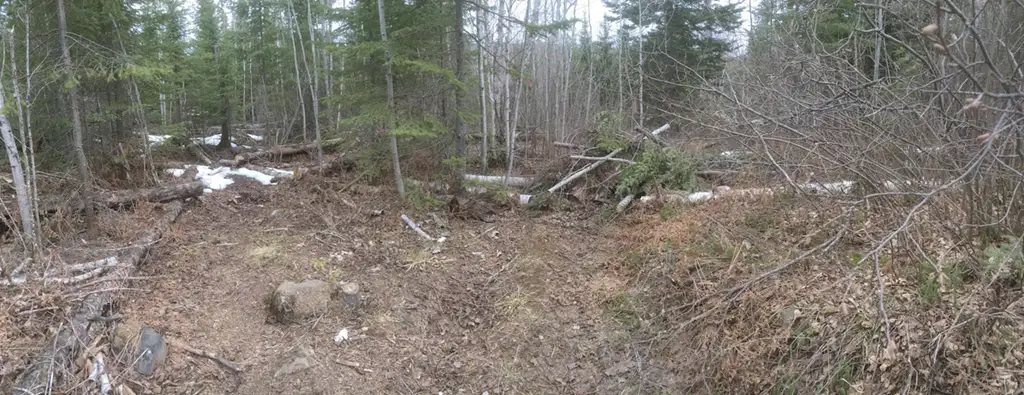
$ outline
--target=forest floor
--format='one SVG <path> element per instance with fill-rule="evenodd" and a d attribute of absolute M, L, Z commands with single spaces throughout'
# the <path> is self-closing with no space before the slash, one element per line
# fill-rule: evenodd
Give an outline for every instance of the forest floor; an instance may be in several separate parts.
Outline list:
<path fill-rule="evenodd" d="M 130 289 L 123 293 L 118 313 L 125 328 L 147 326 L 199 349 L 212 351 L 243 366 L 246 372 L 236 375 L 213 362 L 171 347 L 166 366 L 150 377 L 138 376 L 123 359 L 115 380 L 123 378 L 140 393 L 208 394 L 489 393 L 650 393 L 642 383 L 625 379 L 634 358 L 621 343 L 627 329 L 601 307 L 623 291 L 626 281 L 603 270 L 617 254 L 612 237 L 597 221 L 594 211 L 532 213 L 517 209 L 501 213 L 490 221 L 447 219 L 403 207 L 392 191 L 358 185 L 343 194 L 332 193 L 350 180 L 291 180 L 271 187 L 237 176 L 233 185 L 192 202 L 152 251 Z M 267 298 L 281 282 L 311 279 L 359 283 L 363 305 L 354 311 L 338 303 L 330 312 L 298 324 L 277 324 L 267 309 Z M 31 313 L 36 320 L 35 330 L 0 331 L 13 338 L 0 388 L 5 394 L 17 368 L 58 324 L 60 313 L 75 306 L 74 298 L 61 298 L 50 311 L 30 311 L 24 306 L 46 304 L 37 296 L 23 296 L 22 308 L 8 303 L 9 325 Z M 301 349 L 310 351 L 312 367 L 292 374 L 274 376 Z M 400 214 L 408 214 L 430 234 L 447 236 L 442 244 L 423 240 L 402 222 Z M 337 345 L 332 338 L 345 327 L 351 338 Z M 123 220 L 145 225 L 136 215 Z M 132 231 L 119 238 L 130 240 Z"/>
<path fill-rule="evenodd" d="M 327 178 L 310 176 L 269 186 L 241 176 L 227 189 L 212 191 L 189 203 L 124 289 L 100 345 L 117 342 L 117 333 L 136 333 L 144 324 L 164 335 L 242 365 L 240 374 L 172 344 L 167 362 L 150 377 L 136 374 L 131 357 L 121 353 L 109 364 L 115 383 L 126 383 L 138 394 L 446 394 L 893 393 L 903 388 L 936 389 L 946 393 L 1009 393 L 1021 385 L 1024 356 L 1014 345 L 1024 344 L 1024 308 L 1013 302 L 1017 291 L 997 292 L 984 277 L 952 271 L 934 274 L 918 262 L 890 259 L 865 264 L 862 255 L 877 231 L 877 216 L 839 224 L 844 207 L 835 201 L 781 196 L 635 208 L 627 214 L 581 204 L 543 210 L 512 207 L 499 210 L 490 221 L 454 218 L 441 203 L 419 195 L 402 204 L 390 188 L 353 184 L 354 172 Z M 0 393 L 10 394 L 14 379 L 96 285 L 91 282 L 63 287 L 0 287 Z M 267 309 L 267 299 L 279 284 L 312 279 L 359 284 L 362 302 L 355 310 L 337 299 L 328 312 L 297 323 L 280 323 Z M 102 211 L 103 236 L 86 247 L 71 236 L 49 255 L 48 264 L 88 261 L 134 241 L 160 215 L 155 205 L 143 204 L 128 212 Z M 406 214 L 442 243 L 424 240 L 401 221 Z M 80 371 L 70 393 L 94 387 Z M 336 343 L 335 336 L 344 328 L 349 338 Z M 884 296 L 885 315 L 879 314 L 879 295 Z M 965 314 L 984 319 L 961 321 Z"/>

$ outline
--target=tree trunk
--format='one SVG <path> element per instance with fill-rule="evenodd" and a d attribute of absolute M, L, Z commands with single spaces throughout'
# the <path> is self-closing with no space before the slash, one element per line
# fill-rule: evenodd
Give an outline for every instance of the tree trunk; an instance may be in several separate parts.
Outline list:
<path fill-rule="evenodd" d="M 476 29 L 479 51 L 478 64 L 481 116 L 481 132 L 482 136 L 481 147 L 481 164 L 483 172 L 486 172 L 488 168 L 488 127 L 487 96 L 487 90 L 485 80 L 484 55 L 484 41 L 483 37 L 484 11 L 481 9 L 477 11 L 477 24 Z"/>
<path fill-rule="evenodd" d="M 35 250 L 36 246 L 34 223 L 30 207 L 30 197 L 28 188 L 26 184 L 20 156 L 12 129 L 6 116 L 0 111 L 0 135 L 2 137 L 11 168 L 13 181 L 15 188 L 18 205 L 26 248 L 31 252 Z M 0 109 L 4 108 L 4 98 L 5 94 L 0 83 Z"/>
<path fill-rule="evenodd" d="M 221 137 L 217 147 L 219 149 L 231 149 L 231 111 L 230 96 L 228 93 L 228 75 L 226 61 L 222 61 L 220 45 L 215 46 L 215 56 L 218 69 L 219 79 L 219 87 L 221 99 Z"/>
<path fill-rule="evenodd" d="M 464 106 L 465 96 L 465 90 L 458 86 L 455 91 L 455 111 L 456 149 L 455 173 L 452 181 L 455 191 L 462 191 L 462 176 L 465 171 L 465 166 L 464 162 L 467 156 L 466 125 L 461 114 L 461 110 Z M 464 36 L 463 32 L 464 24 L 464 0 L 455 0 L 455 19 L 454 40 L 455 70 L 456 78 L 460 83 L 465 81 L 465 65 Z"/>
<path fill-rule="evenodd" d="M 385 66 L 387 90 L 388 118 L 388 132 L 390 136 L 390 147 L 396 184 L 400 197 L 404 200 L 405 194 L 404 181 L 402 177 L 399 155 L 397 144 L 397 138 L 394 133 L 395 124 L 393 112 L 394 110 L 394 95 L 392 71 L 390 45 L 387 36 L 387 27 L 385 17 L 384 4 L 383 0 L 378 0 L 378 11 L 381 34 L 381 38 L 385 45 Z"/>
<path fill-rule="evenodd" d="M 22 218 L 27 246 L 33 255 L 39 252 L 38 248 L 41 244 L 41 233 L 38 228 L 39 219 L 37 211 L 38 204 L 33 197 L 36 186 L 34 175 L 34 157 L 30 148 L 31 141 L 26 138 L 26 111 L 21 102 L 25 101 L 21 94 L 15 55 L 13 35 L 9 36 L 10 50 L 12 84 L 19 117 L 19 133 L 23 148 L 26 155 L 19 153 L 14 136 L 10 129 L 10 123 L 0 119 L 0 129 L 7 128 L 3 133 L 3 138 L 12 167 L 12 175 L 14 180 L 19 208 L 19 212 Z M 3 89 L 0 85 L 0 109 L 4 108 Z M 17 160 L 18 168 L 14 168 Z M 4 116 L 0 112 L 0 117 Z M 18 185 L 19 181 L 22 185 Z"/>
<path fill-rule="evenodd" d="M 319 69 L 317 60 L 316 43 L 313 26 L 313 20 L 310 2 L 313 0 L 306 0 L 307 10 L 307 21 L 310 34 L 311 47 L 311 51 L 313 59 L 313 69 L 314 77 L 310 79 L 314 117 L 314 123 L 315 137 L 317 145 L 317 160 L 318 166 L 323 166 L 323 151 L 320 145 L 321 139 L 321 134 L 319 122 L 319 91 L 318 87 L 319 75 Z"/>
<path fill-rule="evenodd" d="M 878 0 L 877 5 L 875 19 L 876 17 L 876 30 L 877 28 L 873 65 L 873 81 L 878 81 L 880 77 L 880 66 L 882 54 L 883 40 L 883 16 L 882 1 Z"/>
<path fill-rule="evenodd" d="M 92 240 L 97 234 L 95 211 L 91 203 L 92 199 L 92 184 L 88 161 L 84 151 L 83 140 L 84 129 L 81 118 L 79 98 L 77 93 L 78 83 L 73 77 L 73 68 L 71 56 L 67 44 L 67 32 L 64 0 L 57 0 L 58 10 L 59 37 L 66 76 L 70 83 L 69 96 L 72 113 L 73 141 L 73 148 L 75 152 L 79 178 L 81 183 L 81 197 L 85 205 L 86 237 Z"/>
<path fill-rule="evenodd" d="M 289 21 L 289 25 L 292 25 L 293 29 L 289 32 L 289 36 L 292 45 L 293 59 L 295 74 L 295 80 L 298 97 L 301 107 L 302 121 L 303 141 L 308 141 L 308 136 L 305 101 L 303 93 L 298 59 L 296 42 L 293 34 L 298 31 L 294 26 L 294 24 Z"/>

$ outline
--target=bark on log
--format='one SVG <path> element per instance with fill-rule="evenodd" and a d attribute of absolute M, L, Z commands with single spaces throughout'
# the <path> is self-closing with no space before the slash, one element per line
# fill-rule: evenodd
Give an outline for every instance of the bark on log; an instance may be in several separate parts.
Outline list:
<path fill-rule="evenodd" d="M 241 166 L 255 159 L 260 159 L 272 157 L 282 157 L 315 152 L 318 146 L 315 142 L 307 144 L 281 145 L 266 150 L 236 155 L 235 160 L 220 160 L 218 163 L 224 166 L 236 167 Z M 321 143 L 324 148 L 340 143 L 343 139 L 336 139 L 326 140 Z"/>
<path fill-rule="evenodd" d="M 211 159 L 205 154 L 200 146 L 193 142 L 193 143 L 189 144 L 189 148 L 197 157 L 203 163 L 208 166 L 212 165 Z"/>
<path fill-rule="evenodd" d="M 74 378 L 73 374 L 65 378 L 64 372 L 73 372 L 73 362 L 83 346 L 92 344 L 90 327 L 94 322 L 92 318 L 101 316 L 105 310 L 118 296 L 116 290 L 122 287 L 121 280 L 130 276 L 137 266 L 141 264 L 152 246 L 159 241 L 160 237 L 183 210 L 183 202 L 177 201 L 164 206 L 165 212 L 157 226 L 148 232 L 131 247 L 122 251 L 119 255 L 119 261 L 129 264 L 118 267 L 96 286 L 99 291 L 87 295 L 68 323 L 57 333 L 55 338 L 48 347 L 39 353 L 17 379 L 13 391 L 14 395 L 44 394 L 52 376 L 55 386 L 66 380 Z"/>
<path fill-rule="evenodd" d="M 171 201 L 200 196 L 203 191 L 203 184 L 199 181 L 159 187 L 135 191 L 126 191 L 112 192 L 96 197 L 97 204 L 101 204 L 110 208 L 119 208 L 133 205 L 138 202 L 143 201 L 158 203 L 163 203 Z"/>
<path fill-rule="evenodd" d="M 553 144 L 558 147 L 573 149 L 578 149 L 583 150 L 587 148 L 586 146 L 576 144 L 561 142 L 554 142 Z"/>
<path fill-rule="evenodd" d="M 507 179 L 503 176 L 493 176 L 469 174 L 464 174 L 463 178 L 468 181 L 489 182 L 504 183 L 505 185 L 517 187 L 527 187 L 533 184 L 534 180 L 532 177 L 508 177 Z"/>

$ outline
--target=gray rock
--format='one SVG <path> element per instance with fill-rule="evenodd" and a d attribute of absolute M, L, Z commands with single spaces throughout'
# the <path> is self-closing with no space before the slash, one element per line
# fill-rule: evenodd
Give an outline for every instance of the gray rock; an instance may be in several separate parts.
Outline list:
<path fill-rule="evenodd" d="M 147 326 L 142 326 L 139 344 L 139 353 L 135 367 L 136 371 L 143 375 L 148 376 L 152 375 L 155 370 L 165 362 L 167 354 L 167 346 L 164 337 L 159 333 Z"/>
<path fill-rule="evenodd" d="M 287 281 L 278 286 L 271 297 L 270 306 L 271 313 L 282 323 L 292 323 L 327 312 L 329 308 L 333 290 L 331 285 L 321 280 L 308 280 L 301 283 Z"/>
<path fill-rule="evenodd" d="M 312 348 L 305 346 L 301 346 L 292 350 L 289 357 L 285 362 L 274 374 L 275 378 L 293 374 L 310 368 L 313 364 L 313 352 Z"/>

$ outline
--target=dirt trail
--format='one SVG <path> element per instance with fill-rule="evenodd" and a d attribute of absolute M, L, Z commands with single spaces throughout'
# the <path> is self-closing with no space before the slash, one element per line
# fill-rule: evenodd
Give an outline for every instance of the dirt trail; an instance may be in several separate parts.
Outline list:
<path fill-rule="evenodd" d="M 172 348 L 167 367 L 151 379 L 133 378 L 152 391 L 163 393 L 252 394 L 451 393 L 652 393 L 623 376 L 629 369 L 630 353 L 618 347 L 626 331 L 603 311 L 602 304 L 626 286 L 601 272 L 604 264 L 615 252 L 599 227 L 579 213 L 550 213 L 529 218 L 523 213 L 506 213 L 493 223 L 451 220 L 447 230 L 416 215 L 429 234 L 449 233 L 439 253 L 401 223 L 399 206 L 373 195 L 349 196 L 361 209 L 333 203 L 322 194 L 292 192 L 289 188 L 240 185 L 208 195 L 184 214 L 152 256 L 142 275 L 155 277 L 139 287 L 147 290 L 129 296 L 121 310 L 129 325 L 146 324 L 198 348 L 213 351 L 246 366 L 246 373 L 235 375 L 202 358 L 196 358 Z M 281 282 L 311 279 L 357 281 L 366 304 L 356 312 L 339 307 L 323 316 L 302 324 L 284 325 L 273 322 L 265 308 L 264 298 Z M 275 379 L 274 374 L 297 346 L 313 349 L 312 368 Z M 353 339 L 338 346 L 331 340 L 342 327 L 350 329 Z M 358 362 L 360 369 L 345 365 Z"/>

